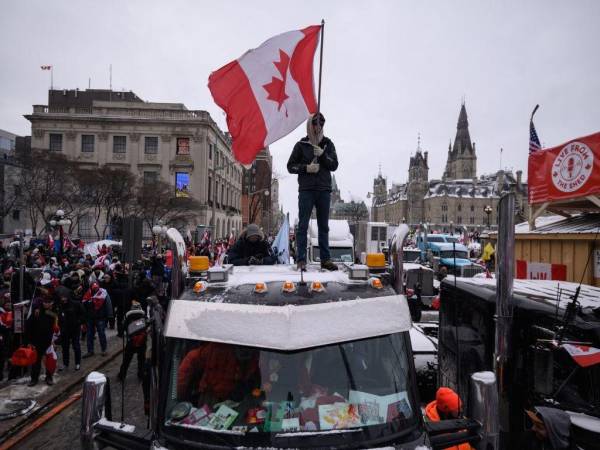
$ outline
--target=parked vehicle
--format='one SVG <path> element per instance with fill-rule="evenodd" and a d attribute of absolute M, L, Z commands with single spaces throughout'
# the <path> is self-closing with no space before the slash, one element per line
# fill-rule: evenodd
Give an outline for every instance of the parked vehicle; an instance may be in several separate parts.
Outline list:
<path fill-rule="evenodd" d="M 600 288 L 582 285 L 575 303 L 573 299 L 579 287 L 575 283 L 533 280 L 514 280 L 512 300 L 513 314 L 509 347 L 515 361 L 508 366 L 506 378 L 510 383 L 508 438 L 507 448 L 517 448 L 517 441 L 525 426 L 525 409 L 531 409 L 535 406 L 548 406 L 566 411 L 570 414 L 575 441 L 582 448 L 596 448 L 600 438 L 600 363 L 581 367 L 570 354 L 568 349 L 600 348 Z M 483 278 L 471 279 L 443 280 L 441 287 L 439 322 L 439 382 L 458 391 L 469 408 L 469 378 L 472 373 L 484 370 L 493 370 L 496 333 L 496 280 Z"/>
<path fill-rule="evenodd" d="M 478 264 L 472 262 L 469 258 L 469 252 L 466 246 L 459 244 L 454 236 L 441 234 L 426 234 L 417 236 L 417 247 L 421 250 L 422 258 L 431 263 L 435 272 L 439 273 L 442 268 L 446 268 L 447 274 L 462 277 L 472 277 L 479 273 L 484 272 L 485 268 Z"/>
<path fill-rule="evenodd" d="M 118 449 L 271 448 L 378 448 L 388 446 L 409 449 L 428 447 L 437 449 L 478 440 L 493 418 L 488 406 L 494 404 L 495 388 L 479 399 L 482 414 L 474 418 L 426 423 L 421 413 L 416 366 L 428 371 L 427 359 L 432 352 L 431 340 L 413 328 L 402 288 L 401 245 L 409 229 L 403 226 L 391 248 L 394 262 L 392 274 L 379 273 L 374 277 L 364 265 L 344 264 L 339 272 L 295 271 L 288 265 L 241 267 L 210 267 L 206 277 L 188 278 L 182 293 L 170 301 L 167 321 L 163 323 L 159 304 L 153 309 L 151 326 L 150 431 L 110 421 L 110 394 L 106 388 L 106 377 L 98 372 L 90 373 L 84 385 L 82 412 L 82 439 L 85 448 L 91 448 L 95 442 Z M 181 286 L 183 271 L 175 270 L 174 286 Z M 414 336 L 419 351 L 414 360 L 411 342 Z"/>
<path fill-rule="evenodd" d="M 344 220 L 329 220 L 329 247 L 332 261 L 340 263 L 345 262 L 354 262 L 354 240 L 353 236 L 350 232 L 348 221 Z M 311 219 L 309 223 L 307 244 L 308 242 L 307 258 L 308 262 L 321 262 L 318 241 L 318 228 L 316 219 Z"/>

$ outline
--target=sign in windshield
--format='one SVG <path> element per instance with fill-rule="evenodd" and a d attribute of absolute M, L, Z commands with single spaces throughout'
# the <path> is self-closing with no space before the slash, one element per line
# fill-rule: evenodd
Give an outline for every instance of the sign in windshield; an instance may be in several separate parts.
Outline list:
<path fill-rule="evenodd" d="M 195 432 L 194 442 L 202 442 L 199 433 L 223 433 L 222 439 L 233 439 L 229 444 L 235 444 L 271 445 L 281 436 L 292 433 L 326 432 L 335 430 L 333 438 L 345 439 L 339 430 L 354 430 L 353 440 L 362 439 L 366 441 L 386 433 L 394 434 L 418 424 L 419 410 L 410 373 L 408 350 L 409 343 L 404 332 L 367 339 L 291 352 L 276 351 L 212 342 L 184 340 L 173 342 L 168 394 L 164 414 L 164 425 L 167 433 L 185 434 Z"/>
<path fill-rule="evenodd" d="M 352 257 L 352 247 L 330 247 L 331 260 L 335 262 L 353 262 Z M 319 247 L 314 246 L 313 249 L 313 257 L 315 262 L 321 262 L 320 255 L 320 251 Z"/>

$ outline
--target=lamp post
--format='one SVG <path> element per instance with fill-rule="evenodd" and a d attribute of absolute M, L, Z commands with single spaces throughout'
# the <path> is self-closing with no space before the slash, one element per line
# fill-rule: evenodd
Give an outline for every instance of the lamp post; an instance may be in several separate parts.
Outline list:
<path fill-rule="evenodd" d="M 168 229 L 167 226 L 163 225 L 162 221 L 159 220 L 157 224 L 152 227 L 152 231 L 157 237 L 157 253 L 162 253 L 162 237 L 166 236 L 166 233 Z"/>
<path fill-rule="evenodd" d="M 64 226 L 70 226 L 72 221 L 68 218 L 65 218 L 65 214 L 63 210 L 59 208 L 56 212 L 53 218 L 49 222 L 52 227 L 58 226 L 59 232 L 59 251 L 58 253 L 61 257 L 63 253 L 64 237 Z"/>
<path fill-rule="evenodd" d="M 487 226 L 489 230 L 490 228 L 490 216 L 493 210 L 491 206 L 490 205 L 486 205 L 484 208 L 484 212 L 486 213 L 487 217 Z"/>

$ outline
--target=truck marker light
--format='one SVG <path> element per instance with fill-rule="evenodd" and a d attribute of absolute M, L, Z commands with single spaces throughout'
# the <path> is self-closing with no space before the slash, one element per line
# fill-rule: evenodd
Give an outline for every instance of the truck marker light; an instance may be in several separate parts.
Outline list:
<path fill-rule="evenodd" d="M 253 291 L 256 293 L 266 293 L 268 289 L 266 283 L 262 282 L 257 282 L 259 283 L 256 283 Z"/>
<path fill-rule="evenodd" d="M 291 281 L 286 281 L 283 283 L 282 290 L 283 292 L 288 293 L 294 293 L 296 290 L 296 288 L 295 284 Z"/>
<path fill-rule="evenodd" d="M 379 289 L 383 289 L 383 285 L 380 279 L 375 277 L 373 277 L 369 279 L 369 283 L 372 288 Z"/>
<path fill-rule="evenodd" d="M 207 288 L 207 283 L 203 281 L 198 281 L 194 284 L 193 288 L 193 292 L 197 294 L 204 292 Z"/>
<path fill-rule="evenodd" d="M 310 292 L 324 292 L 325 290 L 324 286 L 323 285 L 320 281 L 312 281 L 310 287 Z"/>

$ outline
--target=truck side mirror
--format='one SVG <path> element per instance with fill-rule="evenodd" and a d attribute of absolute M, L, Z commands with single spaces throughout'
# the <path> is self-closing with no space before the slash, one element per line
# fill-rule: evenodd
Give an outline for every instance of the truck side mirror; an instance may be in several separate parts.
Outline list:
<path fill-rule="evenodd" d="M 88 374 L 84 383 L 82 395 L 82 417 L 80 433 L 82 448 L 91 448 L 94 434 L 94 424 L 105 417 L 109 420 L 112 420 L 109 383 L 106 376 L 99 372 L 92 372 Z"/>
<path fill-rule="evenodd" d="M 469 417 L 481 424 L 480 435 L 481 439 L 476 447 L 477 449 L 494 450 L 499 449 L 499 417 L 498 412 L 499 408 L 496 378 L 495 374 L 490 371 L 485 371 L 481 372 L 475 372 L 471 376 L 468 411 Z"/>

